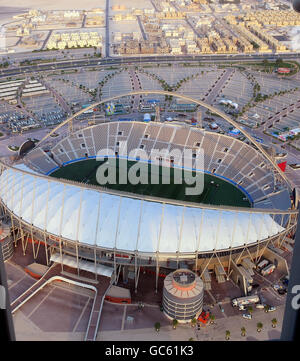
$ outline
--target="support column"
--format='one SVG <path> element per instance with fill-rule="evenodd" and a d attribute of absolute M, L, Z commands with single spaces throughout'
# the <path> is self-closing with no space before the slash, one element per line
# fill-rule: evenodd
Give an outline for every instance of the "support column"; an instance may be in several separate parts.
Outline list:
<path fill-rule="evenodd" d="M 30 232 L 32 247 L 34 260 L 36 260 L 37 256 L 35 252 L 35 248 L 34 244 L 33 233 L 32 227 L 31 225 L 31 230 Z"/>
<path fill-rule="evenodd" d="M 78 277 L 80 276 L 79 261 L 78 245 L 78 242 L 77 242 L 75 247 L 76 249 L 76 254 L 77 268 L 77 273 Z"/>
<path fill-rule="evenodd" d="M 62 241 L 60 237 L 59 242 L 60 251 L 61 265 L 61 272 L 63 272 L 63 261 L 62 246 Z"/>
<path fill-rule="evenodd" d="M 95 279 L 97 282 L 97 255 L 96 246 L 94 246 L 94 258 L 95 272 Z"/>
<path fill-rule="evenodd" d="M 156 258 L 156 280 L 155 291 L 156 295 L 158 291 L 158 282 L 159 268 L 158 257 L 158 253 L 157 251 Z"/>
<path fill-rule="evenodd" d="M 49 261 L 48 252 L 48 248 L 46 239 L 46 235 L 44 231 L 43 233 L 45 246 L 45 250 L 46 260 L 47 266 L 49 266 Z"/>
<path fill-rule="evenodd" d="M 135 293 L 137 293 L 137 251 L 135 251 Z"/>
<path fill-rule="evenodd" d="M 128 267 L 129 266 L 125 265 L 124 264 L 122 273 L 123 283 L 127 284 L 128 282 Z"/>

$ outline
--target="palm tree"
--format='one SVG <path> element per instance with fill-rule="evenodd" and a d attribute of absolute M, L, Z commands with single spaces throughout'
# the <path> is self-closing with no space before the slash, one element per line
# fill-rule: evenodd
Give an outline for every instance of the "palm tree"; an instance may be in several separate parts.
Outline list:
<path fill-rule="evenodd" d="M 268 306 L 267 304 L 264 308 L 265 312 L 268 312 L 270 308 L 269 304 Z"/>
<path fill-rule="evenodd" d="M 194 328 L 197 322 L 197 319 L 195 318 L 194 317 L 191 321 L 192 328 L 193 326 Z"/>
<path fill-rule="evenodd" d="M 210 323 L 213 324 L 214 324 L 215 317 L 212 313 L 210 316 L 210 321 L 211 319 Z"/>
<path fill-rule="evenodd" d="M 173 319 L 172 324 L 173 325 L 173 329 L 176 329 L 177 323 L 178 325 L 178 320 L 177 319 Z"/>
<path fill-rule="evenodd" d="M 187 340 L 189 341 L 194 341 L 194 337 L 193 339 L 192 337 Z"/>
<path fill-rule="evenodd" d="M 245 327 L 242 327 L 241 330 L 241 336 L 245 337 L 244 336 L 246 335 L 246 331 Z"/>
<path fill-rule="evenodd" d="M 261 332 L 262 328 L 263 328 L 263 324 L 260 322 L 258 322 L 257 325 L 257 332 Z"/>
<path fill-rule="evenodd" d="M 249 314 L 252 314 L 253 310 L 253 307 L 251 306 L 249 306 L 248 309 Z"/>
<path fill-rule="evenodd" d="M 156 322 L 154 326 L 156 331 L 159 332 L 161 326 L 159 322 Z"/>
<path fill-rule="evenodd" d="M 275 318 L 273 318 L 271 322 L 272 322 L 272 327 L 275 328 L 276 328 L 277 323 L 277 319 Z"/>
<path fill-rule="evenodd" d="M 226 337 L 225 335 L 226 340 L 229 340 L 230 338 L 230 331 L 228 330 L 227 329 L 225 333 Z"/>

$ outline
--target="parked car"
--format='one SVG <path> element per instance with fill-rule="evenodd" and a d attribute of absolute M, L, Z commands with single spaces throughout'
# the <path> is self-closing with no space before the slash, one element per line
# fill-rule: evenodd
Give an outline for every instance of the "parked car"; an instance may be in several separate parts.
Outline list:
<path fill-rule="evenodd" d="M 289 278 L 289 276 L 286 276 L 281 279 L 281 280 L 283 284 L 283 285 L 288 286 Z"/>
<path fill-rule="evenodd" d="M 260 304 L 256 304 L 256 308 L 259 309 L 264 309 L 265 305 L 266 304 L 261 303 Z"/>
<path fill-rule="evenodd" d="M 278 294 L 283 295 L 287 293 L 287 289 L 285 288 L 282 288 L 278 289 L 277 293 L 278 291 Z"/>
<path fill-rule="evenodd" d="M 272 312 L 276 310 L 277 308 L 274 306 L 269 306 L 267 310 L 265 311 L 268 312 Z"/>
<path fill-rule="evenodd" d="M 251 320 L 252 319 L 252 315 L 250 314 L 243 314 L 242 316 L 243 318 Z"/>
<path fill-rule="evenodd" d="M 280 289 L 282 289 L 282 286 L 278 285 L 279 284 L 274 284 L 273 287 L 274 290 L 277 291 Z"/>

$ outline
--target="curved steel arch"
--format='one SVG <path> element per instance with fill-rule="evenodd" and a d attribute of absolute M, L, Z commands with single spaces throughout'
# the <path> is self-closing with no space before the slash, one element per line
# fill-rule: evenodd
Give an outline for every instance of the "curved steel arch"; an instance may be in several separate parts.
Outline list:
<path fill-rule="evenodd" d="M 229 117 L 224 113 L 218 109 L 200 100 L 197 100 L 188 96 L 171 92 L 160 90 L 140 90 L 131 92 L 120 94 L 116 96 L 110 97 L 100 101 L 92 104 L 85 108 L 77 112 L 56 127 L 44 137 L 40 140 L 38 144 L 40 144 L 52 134 L 57 130 L 78 116 L 82 114 L 88 110 L 107 102 L 110 102 L 117 99 L 128 96 L 148 94 L 153 94 L 171 96 L 177 97 L 185 100 L 199 105 L 205 108 L 218 115 L 236 128 L 248 139 L 252 142 L 269 161 L 272 165 L 274 169 L 283 179 L 288 185 L 291 189 L 293 188 L 282 170 L 278 166 L 276 163 L 263 148 L 250 134 L 240 127 L 240 125 Z"/>

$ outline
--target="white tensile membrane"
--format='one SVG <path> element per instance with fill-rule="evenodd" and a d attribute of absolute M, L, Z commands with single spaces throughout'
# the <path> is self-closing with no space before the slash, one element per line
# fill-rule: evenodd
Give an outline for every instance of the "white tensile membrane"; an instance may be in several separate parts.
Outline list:
<path fill-rule="evenodd" d="M 282 232 L 284 228 L 275 221 L 269 213 L 261 213 L 233 210 L 219 210 L 195 207 L 188 205 L 184 206 L 168 203 L 163 203 L 126 196 L 111 194 L 101 190 L 88 189 L 78 186 L 59 182 L 58 180 L 35 177 L 35 173 L 23 164 L 6 170 L 0 175 L 0 196 L 3 202 L 14 214 L 30 224 L 51 234 L 86 244 L 100 246 L 104 248 L 151 253 L 159 252 L 164 253 L 189 253 L 221 250 L 253 244 Z M 18 168 L 31 173 L 31 174 L 22 173 Z"/>

